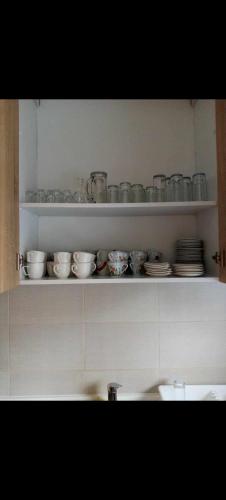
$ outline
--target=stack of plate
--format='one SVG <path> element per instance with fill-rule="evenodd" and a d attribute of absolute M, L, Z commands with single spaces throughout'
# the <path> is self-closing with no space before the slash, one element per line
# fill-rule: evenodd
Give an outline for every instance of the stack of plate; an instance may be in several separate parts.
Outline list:
<path fill-rule="evenodd" d="M 202 240 L 194 239 L 182 239 L 177 241 L 176 246 L 176 263 L 203 263 L 203 253 L 204 251 L 203 246 L 203 242 Z"/>
<path fill-rule="evenodd" d="M 170 276 L 172 273 L 172 269 L 169 263 L 167 262 L 163 263 L 148 262 L 144 263 L 145 272 L 148 276 L 157 277 L 163 277 Z"/>
<path fill-rule="evenodd" d="M 185 264 L 179 263 L 181 264 L 177 263 L 173 265 L 174 274 L 177 276 L 184 277 L 198 277 L 204 275 L 204 265 L 201 263 L 183 263 Z"/>

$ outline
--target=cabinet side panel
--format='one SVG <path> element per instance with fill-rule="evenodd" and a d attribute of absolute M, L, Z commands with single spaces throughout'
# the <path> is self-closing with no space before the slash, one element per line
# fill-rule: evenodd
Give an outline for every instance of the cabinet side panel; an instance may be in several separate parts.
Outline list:
<path fill-rule="evenodd" d="M 197 222 L 198 234 L 200 238 L 204 241 L 204 246 L 205 252 L 204 257 L 207 274 L 213 276 L 217 276 L 219 271 L 218 267 L 212 258 L 215 254 L 218 248 L 219 235 L 218 226 L 218 208 L 212 208 L 206 211 L 200 212 L 197 216 Z"/>
<path fill-rule="evenodd" d="M 226 100 L 216 100 L 216 119 L 217 141 L 218 170 L 218 203 L 219 207 L 218 211 L 219 215 L 219 249 L 222 257 L 221 262 L 219 275 L 222 282 L 226 282 Z"/>
<path fill-rule="evenodd" d="M 16 255 L 19 250 L 19 198 L 18 194 L 19 188 L 18 172 L 19 166 L 19 121 L 18 100 L 0 100 L 0 230 L 1 234 L 0 241 L 0 293 L 18 285 L 19 277 L 19 273 L 16 268 Z"/>
<path fill-rule="evenodd" d="M 20 201 L 25 201 L 25 194 L 26 190 L 33 190 L 37 189 L 37 109 L 33 100 L 29 99 L 24 99 L 19 101 L 19 160 L 20 168 L 19 193 Z"/>

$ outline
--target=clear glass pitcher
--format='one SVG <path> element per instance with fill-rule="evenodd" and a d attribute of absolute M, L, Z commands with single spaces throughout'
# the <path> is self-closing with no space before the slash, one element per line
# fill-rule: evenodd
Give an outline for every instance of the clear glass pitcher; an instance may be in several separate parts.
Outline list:
<path fill-rule="evenodd" d="M 87 188 L 88 196 L 90 197 L 90 201 L 92 201 L 95 203 L 105 203 L 107 200 L 107 173 L 105 172 L 95 171 L 97 172 L 91 172 L 90 177 L 88 180 L 87 184 Z"/>

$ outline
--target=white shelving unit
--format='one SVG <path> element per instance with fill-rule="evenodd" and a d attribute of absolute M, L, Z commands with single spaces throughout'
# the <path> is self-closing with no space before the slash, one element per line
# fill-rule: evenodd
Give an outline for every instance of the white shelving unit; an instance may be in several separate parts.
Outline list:
<path fill-rule="evenodd" d="M 210 283 L 217 280 L 218 269 L 212 258 L 218 248 L 217 191 L 217 172 L 214 100 L 161 100 L 119 100 L 42 100 L 41 105 L 39 100 L 29 101 L 25 100 L 20 102 L 20 253 L 24 255 L 28 249 L 39 249 L 47 252 L 85 250 L 92 251 L 102 248 L 127 250 L 155 248 L 162 252 L 164 259 L 174 263 L 176 240 L 182 238 L 199 238 L 204 241 L 207 276 L 196 278 L 171 277 L 161 278 L 123 276 L 119 278 L 94 276 L 85 280 L 72 279 L 62 280 L 46 278 L 42 280 L 25 280 L 21 271 L 21 285 L 71 285 L 159 283 Z M 40 204 L 24 202 L 26 190 L 59 188 L 75 190 L 74 180 L 77 175 L 88 179 L 90 171 L 103 170 L 108 172 L 108 185 L 127 180 L 133 183 L 141 182 L 145 186 L 152 184 L 153 175 L 163 173 L 169 176 L 177 172 L 191 176 L 194 172 L 203 171 L 207 174 L 209 202 L 183 202 L 112 204 Z"/>
<path fill-rule="evenodd" d="M 93 276 L 86 279 L 75 279 L 71 278 L 63 280 L 50 278 L 44 278 L 40 280 L 28 280 L 30 279 L 21 280 L 20 285 L 31 286 L 40 285 L 92 285 L 115 284 L 156 284 L 165 283 L 169 284 L 182 283 L 212 283 L 217 281 L 217 277 L 211 277 L 207 276 L 194 278 L 180 277 L 152 278 L 147 276 L 135 277 L 131 276 L 119 277 L 107 277 L 103 278 L 98 276 Z"/>
<path fill-rule="evenodd" d="M 138 203 L 92 204 L 66 204 L 62 203 L 56 204 L 42 203 L 21 203 L 19 208 L 27 210 L 31 213 L 38 216 L 73 217 L 122 217 L 137 216 L 188 215 L 193 215 L 203 211 L 217 206 L 216 201 L 203 201 L 199 202 L 195 201 L 193 202 L 174 202 Z"/>

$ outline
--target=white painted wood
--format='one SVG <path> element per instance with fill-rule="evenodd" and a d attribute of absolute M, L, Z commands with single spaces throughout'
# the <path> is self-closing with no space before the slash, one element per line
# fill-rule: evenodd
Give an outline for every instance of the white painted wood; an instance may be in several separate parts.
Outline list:
<path fill-rule="evenodd" d="M 55 279 L 51 278 L 44 278 L 40 280 L 33 280 L 25 279 L 20 281 L 20 285 L 36 286 L 43 285 L 83 285 L 87 285 L 120 284 L 154 284 L 159 283 L 165 284 L 165 283 L 169 284 L 192 283 L 190 284 L 201 283 L 214 283 L 219 280 L 215 277 L 208 277 L 210 276 L 193 278 L 179 277 L 153 278 L 146 276 L 136 278 L 132 276 L 128 276 L 119 278 L 115 277 L 105 277 L 105 278 L 94 276 L 86 279 L 75 279 L 71 278 L 64 280 Z"/>
<path fill-rule="evenodd" d="M 67 204 L 61 203 L 41 203 L 21 203 L 19 207 L 40 216 L 56 216 L 61 217 L 65 216 L 78 217 L 116 217 L 161 215 L 187 215 L 196 214 L 211 207 L 216 207 L 216 201 L 208 201 L 196 202 L 174 202 L 140 203 L 90 204 L 76 204 L 71 203 Z"/>

